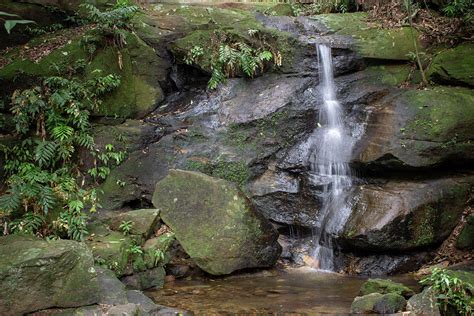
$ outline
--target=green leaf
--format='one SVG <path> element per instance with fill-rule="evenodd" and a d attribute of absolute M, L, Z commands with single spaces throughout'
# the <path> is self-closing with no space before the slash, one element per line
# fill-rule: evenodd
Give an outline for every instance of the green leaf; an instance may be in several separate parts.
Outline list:
<path fill-rule="evenodd" d="M 0 16 L 4 16 L 15 17 L 19 17 L 19 16 L 15 14 L 11 14 L 6 12 L 0 11 Z"/>
<path fill-rule="evenodd" d="M 11 31 L 17 24 L 28 24 L 35 23 L 34 21 L 28 20 L 6 20 L 4 24 L 6 30 L 9 35 Z"/>

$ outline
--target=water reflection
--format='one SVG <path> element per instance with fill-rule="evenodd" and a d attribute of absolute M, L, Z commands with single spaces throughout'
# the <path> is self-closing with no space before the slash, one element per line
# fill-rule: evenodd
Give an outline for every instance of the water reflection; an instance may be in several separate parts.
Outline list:
<path fill-rule="evenodd" d="M 348 315 L 353 298 L 358 294 L 360 287 L 365 280 L 364 278 L 344 276 L 332 273 L 317 272 L 307 269 L 299 269 L 286 273 L 280 272 L 270 276 L 252 276 L 200 281 L 192 280 L 167 283 L 163 289 L 146 292 L 158 304 L 185 309 L 193 312 L 197 315 L 316 315 L 322 314 L 341 315 Z M 405 279 L 403 283 L 414 283 L 408 279 Z"/>

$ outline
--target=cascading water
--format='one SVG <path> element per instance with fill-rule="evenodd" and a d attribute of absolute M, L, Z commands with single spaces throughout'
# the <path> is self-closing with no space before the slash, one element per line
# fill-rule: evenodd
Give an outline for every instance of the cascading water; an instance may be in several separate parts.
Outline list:
<path fill-rule="evenodd" d="M 317 45 L 320 82 L 320 89 L 323 101 L 323 106 L 320 110 L 319 123 L 320 127 L 316 132 L 316 141 L 311 158 L 311 171 L 314 182 L 322 185 L 322 206 L 318 216 L 318 230 L 314 232 L 313 242 L 315 246 L 312 255 L 317 267 L 324 270 L 333 270 L 333 252 L 332 237 L 338 233 L 350 214 L 350 209 L 345 203 L 352 184 L 349 165 L 348 165 L 353 145 L 353 140 L 343 120 L 343 110 L 336 97 L 331 49 L 328 45 Z"/>

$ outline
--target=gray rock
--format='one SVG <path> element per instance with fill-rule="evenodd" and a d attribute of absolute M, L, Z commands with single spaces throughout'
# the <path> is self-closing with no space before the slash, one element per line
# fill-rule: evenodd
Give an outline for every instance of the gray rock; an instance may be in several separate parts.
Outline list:
<path fill-rule="evenodd" d="M 107 315 L 114 316 L 123 316 L 136 315 L 138 314 L 140 310 L 138 305 L 130 303 L 127 304 L 112 306 L 107 312 Z"/>
<path fill-rule="evenodd" d="M 139 290 L 143 290 L 155 287 L 159 288 L 164 285 L 165 271 L 163 267 L 160 266 L 155 268 L 147 270 L 140 272 L 136 272 L 131 275 L 123 277 L 121 280 L 127 287 L 127 288 Z"/>
<path fill-rule="evenodd" d="M 416 315 L 424 315 L 441 316 L 440 311 L 437 305 L 437 300 L 433 292 L 430 287 L 426 288 L 420 293 L 413 296 L 408 300 L 407 307 L 407 311 L 411 311 Z"/>
<path fill-rule="evenodd" d="M 107 305 L 120 305 L 128 303 L 126 294 L 125 285 L 118 279 L 113 271 L 100 267 L 95 267 L 97 274 L 100 291 L 100 299 L 99 303 Z"/>
<path fill-rule="evenodd" d="M 159 210 L 155 209 L 140 209 L 138 210 L 134 210 L 117 214 L 113 217 L 110 224 L 110 228 L 115 231 L 123 232 L 120 226 L 123 222 L 131 222 L 132 226 L 129 234 L 142 236 L 144 239 L 148 239 L 154 232 L 158 227 L 160 219 L 159 214 Z"/>
<path fill-rule="evenodd" d="M 68 240 L 61 240 L 47 241 L 33 237 L 29 237 L 17 235 L 0 237 L 0 287 L 0 315 L 13 315 L 31 312 L 52 307 L 67 308 L 94 304 L 99 302 L 100 292 L 92 254 L 85 244 Z"/>

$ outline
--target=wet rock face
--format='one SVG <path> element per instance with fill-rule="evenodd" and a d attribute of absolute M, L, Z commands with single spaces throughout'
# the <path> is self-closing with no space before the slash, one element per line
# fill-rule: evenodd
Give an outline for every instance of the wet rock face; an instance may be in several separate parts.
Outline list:
<path fill-rule="evenodd" d="M 455 172 L 460 164 L 472 162 L 473 93 L 467 88 L 439 87 L 422 90 L 401 87 L 404 82 L 416 83 L 416 79 L 410 79 L 410 67 L 392 60 L 406 60 L 406 27 L 392 34 L 359 26 L 363 24 L 364 14 L 344 15 L 339 22 L 334 20 L 338 15 L 307 17 L 272 17 L 239 12 L 235 17 L 253 26 L 272 28 L 285 32 L 285 42 L 294 48 L 284 61 L 282 67 L 252 80 L 241 78 L 230 79 L 214 91 L 205 91 L 205 76 L 198 71 L 206 71 L 206 65 L 194 65 L 201 70 L 175 65 L 171 78 L 179 92 L 170 94 L 134 133 L 141 145 L 131 144 L 128 159 L 113 171 L 104 184 L 102 204 L 108 209 L 131 208 L 149 208 L 156 183 L 164 179 L 172 168 L 196 171 L 234 182 L 248 195 L 257 211 L 267 218 L 284 226 L 292 225 L 310 230 L 318 227 L 318 218 L 324 181 L 311 176 L 311 158 L 318 135 L 318 118 L 322 100 L 318 87 L 318 67 L 315 43 L 331 43 L 336 77 L 337 96 L 346 113 L 345 119 L 357 144 L 351 163 L 364 178 L 354 182 L 367 184 L 355 190 L 352 212 L 341 238 L 344 253 L 357 248 L 357 273 L 383 274 L 409 271 L 410 265 L 419 265 L 426 257 L 421 248 L 434 247 L 448 235 L 463 206 L 467 185 L 456 176 L 435 175 L 443 167 Z M 138 33 L 163 59 L 168 54 L 163 47 L 169 46 L 177 55 L 182 57 L 192 38 L 215 27 L 209 24 L 209 15 L 219 24 L 229 25 L 225 10 L 191 12 L 190 8 L 180 8 L 174 13 L 165 8 L 159 13 L 144 17 Z M 365 65 L 363 58 L 377 59 L 377 64 Z M 302 256 L 287 254 L 289 258 L 300 260 Z M 413 251 L 406 253 L 387 254 L 390 251 Z M 394 172 L 404 171 L 394 179 Z M 450 186 L 460 191 L 451 193 Z"/>
<path fill-rule="evenodd" d="M 406 169 L 435 167 L 443 164 L 459 164 L 471 161 L 474 153 L 474 147 L 471 141 L 474 137 L 474 132 L 471 127 L 474 123 L 474 93 L 470 89 L 447 87 L 435 87 L 423 91 L 409 90 L 403 90 L 395 91 L 375 104 L 373 111 L 370 116 L 365 135 L 357 145 L 358 150 L 354 153 L 355 161 L 376 168 Z"/>
<path fill-rule="evenodd" d="M 228 274 L 239 269 L 272 266 L 278 258 L 281 252 L 281 248 L 277 242 L 278 235 L 271 225 L 266 219 L 256 212 L 250 201 L 232 184 L 226 181 L 213 178 L 200 173 L 177 170 L 170 170 L 169 175 L 157 184 L 153 199 L 154 205 L 161 210 L 163 221 L 176 233 L 176 238 L 185 250 L 201 269 L 213 275 Z"/>
<path fill-rule="evenodd" d="M 470 176 L 466 178 L 450 178 L 412 182 L 402 181 L 393 181 L 380 185 L 364 185 L 359 188 L 359 192 L 355 196 L 351 215 L 346 223 L 342 237 L 342 241 L 346 248 L 354 248 L 371 251 L 391 250 L 402 251 L 435 245 L 441 243 L 450 233 L 460 218 L 474 179 Z"/>
<path fill-rule="evenodd" d="M 75 307 L 94 304 L 99 302 L 99 287 L 92 255 L 85 244 L 73 241 L 63 240 L 46 241 L 32 237 L 16 236 L 10 236 L 0 237 L 0 315 L 15 315 L 22 314 L 52 307 Z"/>

